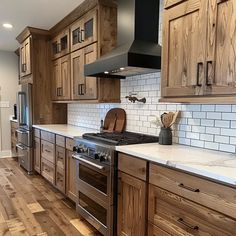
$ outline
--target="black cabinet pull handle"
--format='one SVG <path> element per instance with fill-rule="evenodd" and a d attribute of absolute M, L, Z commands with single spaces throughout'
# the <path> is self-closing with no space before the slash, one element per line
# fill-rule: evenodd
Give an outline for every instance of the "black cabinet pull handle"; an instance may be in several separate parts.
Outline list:
<path fill-rule="evenodd" d="M 207 61 L 206 68 L 206 84 L 207 86 L 211 86 L 212 85 L 212 81 L 209 80 L 209 74 L 208 76 L 209 70 L 209 65 L 212 65 L 213 63 L 213 61 Z"/>
<path fill-rule="evenodd" d="M 193 226 L 186 222 L 185 222 L 183 218 L 179 218 L 178 221 L 178 222 L 192 230 L 199 230 L 199 227 L 197 226 Z"/>
<path fill-rule="evenodd" d="M 84 36 L 85 31 L 82 29 L 81 30 L 81 42 L 84 42 L 85 41 Z"/>
<path fill-rule="evenodd" d="M 195 84 L 199 87 L 203 86 L 202 85 L 199 80 L 200 72 L 200 67 L 204 65 L 202 64 L 204 63 L 200 62 L 197 64 L 197 84 Z"/>
<path fill-rule="evenodd" d="M 199 189 L 195 189 L 191 187 L 186 186 L 182 183 L 181 182 L 178 186 L 187 190 L 197 193 L 201 192 L 200 191 Z"/>
<path fill-rule="evenodd" d="M 80 95 L 80 84 L 78 84 L 78 95 Z"/>
<path fill-rule="evenodd" d="M 57 87 L 56 94 L 57 98 L 59 95 L 59 91 Z"/>

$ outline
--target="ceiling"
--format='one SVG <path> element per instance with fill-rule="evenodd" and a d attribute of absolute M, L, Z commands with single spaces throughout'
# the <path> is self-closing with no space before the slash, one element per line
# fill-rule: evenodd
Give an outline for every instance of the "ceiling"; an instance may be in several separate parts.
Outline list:
<path fill-rule="evenodd" d="M 15 39 L 18 34 L 27 26 L 29 26 L 44 29 L 49 29 L 57 23 L 79 5 L 79 4 L 85 0 L 0 0 L 0 50 L 9 51 L 15 51 L 19 45 Z M 14 26 L 13 29 L 6 29 L 2 27 L 2 23 L 10 23 Z"/>

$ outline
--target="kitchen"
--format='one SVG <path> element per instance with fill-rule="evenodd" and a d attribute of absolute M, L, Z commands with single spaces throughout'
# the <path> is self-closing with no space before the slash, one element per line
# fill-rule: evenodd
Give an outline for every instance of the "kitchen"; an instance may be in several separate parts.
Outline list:
<path fill-rule="evenodd" d="M 12 29 L 1 30 L 1 35 L 11 34 L 15 49 L 9 47 L 10 38 L 0 47 L 1 127 L 0 194 L 0 235 L 137 235 L 141 236 L 174 235 L 236 235 L 236 216 L 235 212 L 236 180 L 235 170 L 236 166 L 236 123 L 234 51 L 235 5 L 234 0 L 166 0 L 162 1 L 120 0 L 116 2 L 104 0 L 68 1 L 67 9 L 61 2 L 58 6 L 58 11 L 53 24 L 39 27 L 35 16 L 16 32 L 17 22 L 6 18 L 1 23 L 13 23 Z M 40 17 L 41 23 L 49 21 L 46 14 L 51 8 L 40 3 L 37 7 L 44 10 L 45 17 Z M 13 103 L 17 103 L 17 113 L 13 115 Z M 9 83 L 16 79 L 14 83 L 5 85 L 7 76 Z M 4 9 L 12 4 L 9 0 Z"/>

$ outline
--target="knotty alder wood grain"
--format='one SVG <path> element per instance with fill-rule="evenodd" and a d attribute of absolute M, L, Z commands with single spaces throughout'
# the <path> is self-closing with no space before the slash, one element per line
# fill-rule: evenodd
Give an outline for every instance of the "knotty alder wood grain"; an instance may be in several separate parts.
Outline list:
<path fill-rule="evenodd" d="M 93 227 L 77 215 L 74 204 L 69 201 L 61 194 L 41 177 L 39 175 L 29 176 L 19 167 L 17 162 L 10 158 L 0 160 L 0 235 L 9 236 L 15 236 L 24 235 L 31 236 L 35 235 L 40 236 L 91 236 L 100 235 Z"/>

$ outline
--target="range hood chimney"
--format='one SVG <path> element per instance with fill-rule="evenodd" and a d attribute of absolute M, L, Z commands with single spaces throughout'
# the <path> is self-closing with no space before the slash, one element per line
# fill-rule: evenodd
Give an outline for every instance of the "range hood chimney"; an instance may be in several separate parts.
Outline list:
<path fill-rule="evenodd" d="M 151 73 L 161 70 L 161 47 L 158 42 L 159 24 L 159 14 L 160 0 L 118 0 L 118 37 L 118 43 L 117 47 L 94 62 L 90 64 L 85 65 L 85 76 L 101 77 L 123 79 L 128 76 Z"/>

